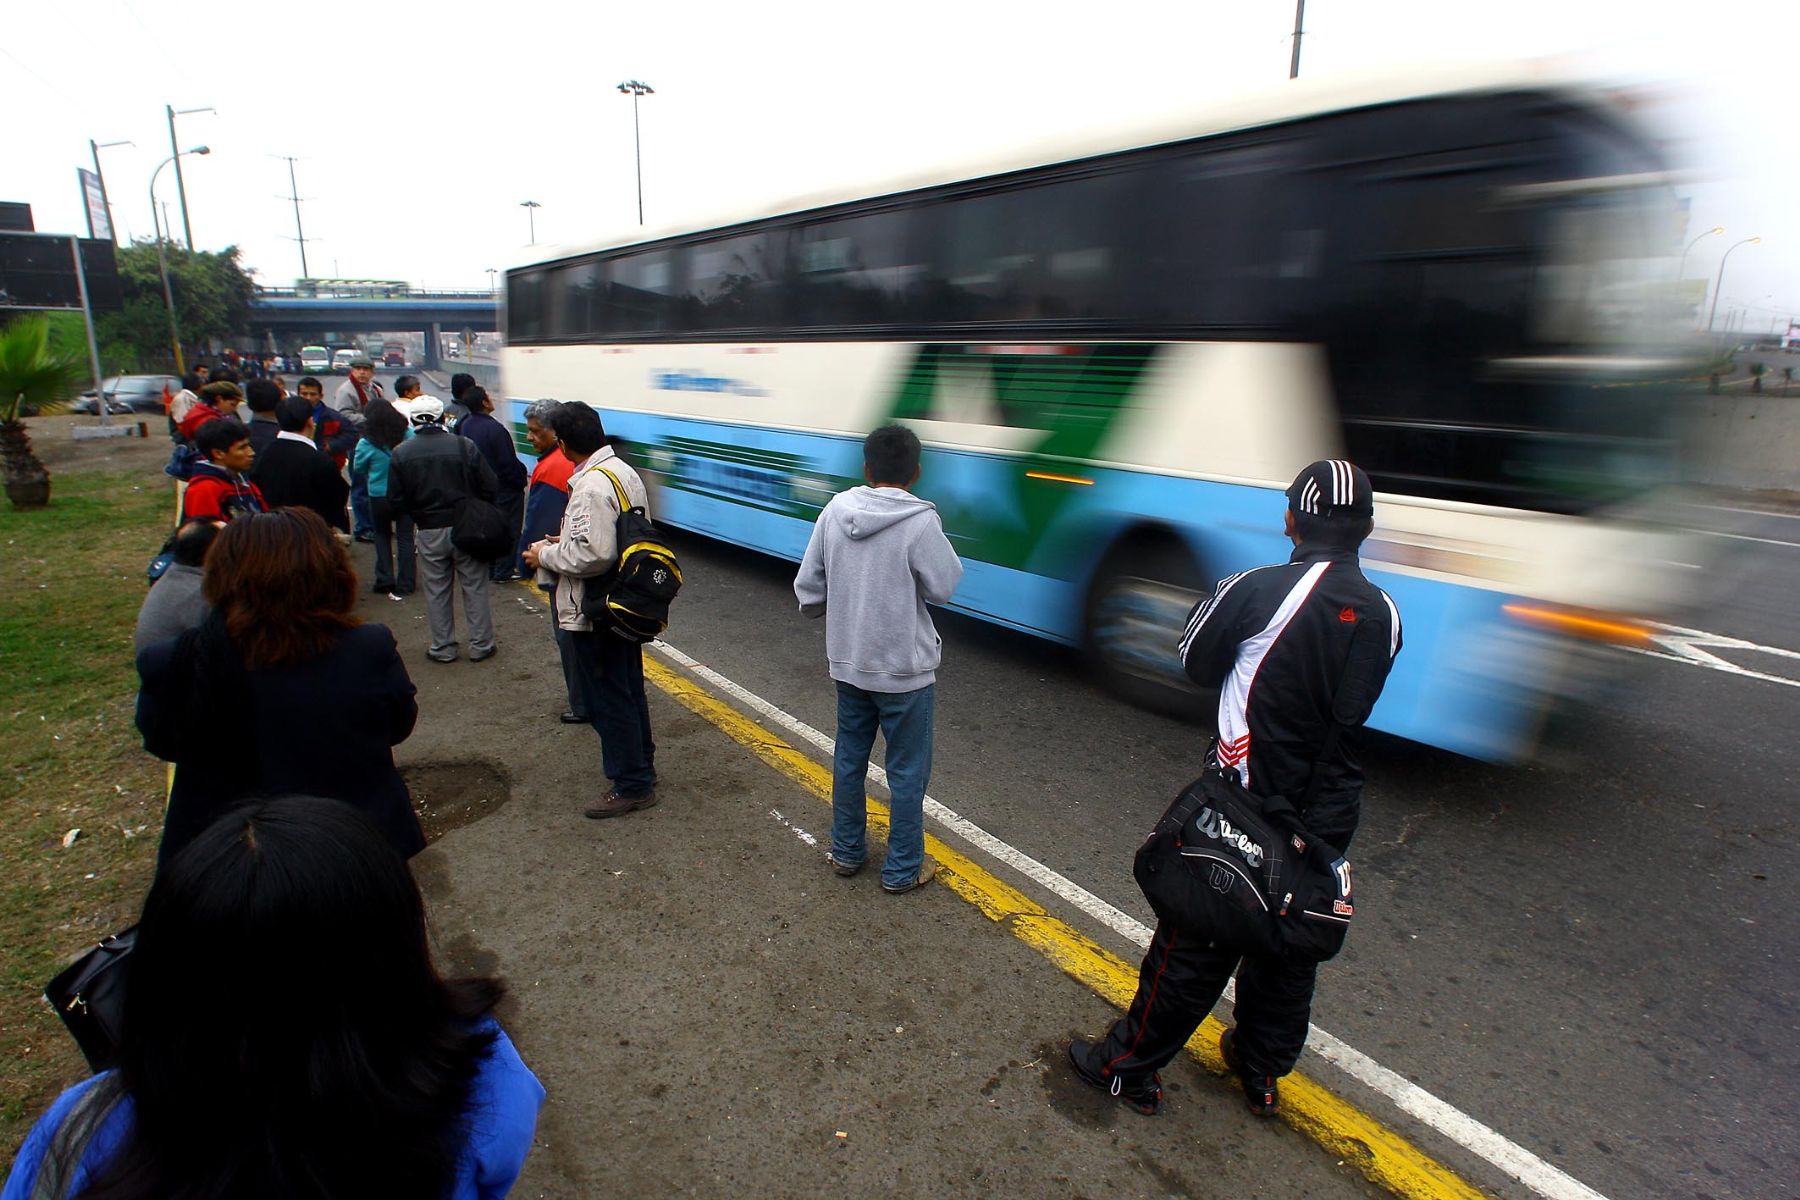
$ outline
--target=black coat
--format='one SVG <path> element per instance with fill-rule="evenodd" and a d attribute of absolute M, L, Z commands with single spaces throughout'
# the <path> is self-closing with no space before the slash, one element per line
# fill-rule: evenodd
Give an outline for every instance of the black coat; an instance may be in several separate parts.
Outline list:
<path fill-rule="evenodd" d="M 284 507 L 303 507 L 312 509 L 332 528 L 347 530 L 346 507 L 350 488 L 330 457 L 309 445 L 285 439 L 277 439 L 255 460 L 250 477 L 262 492 L 269 509 Z"/>
<path fill-rule="evenodd" d="M 366 624 L 342 632 L 324 653 L 307 661 L 246 671 L 216 612 L 198 629 L 147 648 L 137 659 L 141 682 L 136 718 L 147 751 L 176 765 L 158 861 L 165 862 L 228 809 L 257 798 L 299 794 L 340 799 L 364 812 L 402 856 L 411 857 L 426 845 L 390 748 L 409 737 L 417 717 L 415 691 L 387 626 Z"/>
<path fill-rule="evenodd" d="M 394 448 L 389 469 L 388 500 L 396 511 L 411 516 L 420 530 L 452 526 L 458 501 L 473 496 L 492 502 L 498 493 L 495 473 L 474 443 L 430 426 L 417 429 L 415 435 Z"/>

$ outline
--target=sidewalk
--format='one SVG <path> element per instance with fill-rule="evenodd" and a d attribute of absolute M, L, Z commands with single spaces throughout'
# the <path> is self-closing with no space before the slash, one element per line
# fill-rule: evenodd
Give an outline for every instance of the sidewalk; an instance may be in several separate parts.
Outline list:
<path fill-rule="evenodd" d="M 475 819 L 447 833 L 415 861 L 448 969 L 502 973 L 512 988 L 501 1017 L 550 1094 L 517 1196 L 664 1195 L 1364 1196 L 1384 1193 L 1288 1126 L 1249 1117 L 1236 1091 L 1185 1057 L 1165 1072 L 1164 1114 L 1145 1119 L 1073 1078 L 1063 1054 L 1070 1037 L 1102 1032 L 1116 1011 L 941 881 L 901 898 L 882 893 L 876 870 L 845 881 L 825 864 L 830 809 L 813 794 L 660 688 L 650 690 L 662 781 L 660 806 L 611 821 L 584 820 L 579 807 L 605 786 L 592 730 L 557 723 L 565 698 L 540 596 L 515 584 L 493 591 L 500 654 L 483 664 L 428 662 L 422 600 L 367 599 L 363 614 L 392 626 L 419 690 L 420 726 L 396 757 L 437 820 Z"/>

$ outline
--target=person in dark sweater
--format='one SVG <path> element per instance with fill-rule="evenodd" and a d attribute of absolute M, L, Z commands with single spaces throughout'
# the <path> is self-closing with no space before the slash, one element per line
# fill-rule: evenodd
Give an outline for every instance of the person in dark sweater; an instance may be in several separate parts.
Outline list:
<path fill-rule="evenodd" d="M 141 682 L 135 718 L 148 752 L 178 765 L 163 828 L 159 867 L 229 809 L 264 795 L 297 794 L 343 800 L 371 819 L 397 853 L 409 859 L 426 844 L 390 749 L 410 736 L 417 714 L 415 690 L 386 626 L 362 623 L 354 612 L 358 582 L 346 549 L 310 509 L 290 508 L 241 518 L 222 531 L 207 554 L 203 593 L 213 610 L 196 630 L 148 647 L 136 660 Z M 221 711 L 232 713 L 232 729 L 220 727 Z"/>
<path fill-rule="evenodd" d="M 494 473 L 499 488 L 494 502 L 505 518 L 516 542 L 522 525 L 526 471 L 517 453 L 512 435 L 503 424 L 492 416 L 494 405 L 485 388 L 477 385 L 467 389 L 461 398 L 469 413 L 456 426 L 456 434 L 474 443 Z M 507 581 L 518 575 L 511 556 L 494 562 L 489 576 L 496 581 Z"/>
<path fill-rule="evenodd" d="M 489 599 L 489 567 L 453 544 L 453 527 L 459 502 L 471 496 L 492 502 L 496 491 L 494 472 L 473 442 L 455 436 L 442 429 L 443 405 L 433 397 L 421 397 L 411 405 L 414 435 L 392 451 L 388 475 L 388 498 L 396 514 L 408 516 L 414 521 L 420 580 L 425 593 L 431 641 L 428 657 L 437 662 L 454 662 L 459 654 L 454 625 L 453 590 L 461 593 L 470 642 L 470 662 L 481 662 L 497 652 Z"/>
<path fill-rule="evenodd" d="M 313 510 L 328 526 L 347 532 L 346 503 L 350 488 L 330 458 L 318 449 L 313 439 L 313 409 L 306 401 L 297 396 L 280 399 L 276 411 L 279 434 L 267 453 L 259 456 L 251 475 L 271 508 L 302 507 Z"/>
<path fill-rule="evenodd" d="M 284 394 L 276 383 L 266 379 L 251 380 L 244 387 L 244 406 L 251 414 L 246 424 L 252 447 L 259 462 L 276 440 L 279 428 L 274 410 Z"/>

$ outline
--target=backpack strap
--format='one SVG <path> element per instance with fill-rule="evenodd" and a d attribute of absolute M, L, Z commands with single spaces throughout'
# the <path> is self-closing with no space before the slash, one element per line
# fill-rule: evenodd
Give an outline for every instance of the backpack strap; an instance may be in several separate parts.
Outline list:
<path fill-rule="evenodd" d="M 591 470 L 597 470 L 604 474 L 612 484 L 617 498 L 618 506 L 618 512 L 622 515 L 634 507 L 631 503 L 629 497 L 617 476 L 598 462 Z"/>

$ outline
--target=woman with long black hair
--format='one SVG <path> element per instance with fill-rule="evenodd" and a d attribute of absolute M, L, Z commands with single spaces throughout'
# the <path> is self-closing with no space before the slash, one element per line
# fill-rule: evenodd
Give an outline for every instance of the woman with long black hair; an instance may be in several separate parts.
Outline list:
<path fill-rule="evenodd" d="M 395 509 L 387 494 L 392 453 L 411 432 L 407 417 L 391 402 L 379 397 L 370 401 L 364 413 L 364 427 L 353 457 L 352 472 L 364 478 L 370 499 L 375 551 L 374 592 L 405 596 L 414 593 L 416 586 L 416 563 L 413 518 Z"/>
<path fill-rule="evenodd" d="M 432 963 L 421 896 L 405 864 L 365 818 L 339 801 L 289 796 L 233 811 L 200 834 L 159 873 L 145 904 L 127 971 L 118 1066 L 66 1091 L 26 1137 L 4 1189 L 4 1200 L 44 1195 L 92 1200 L 161 1200 L 172 1197 L 286 1200 L 488 1200 L 508 1194 L 529 1151 L 544 1090 L 491 1015 L 505 988 L 495 979 L 442 979 Z"/>

